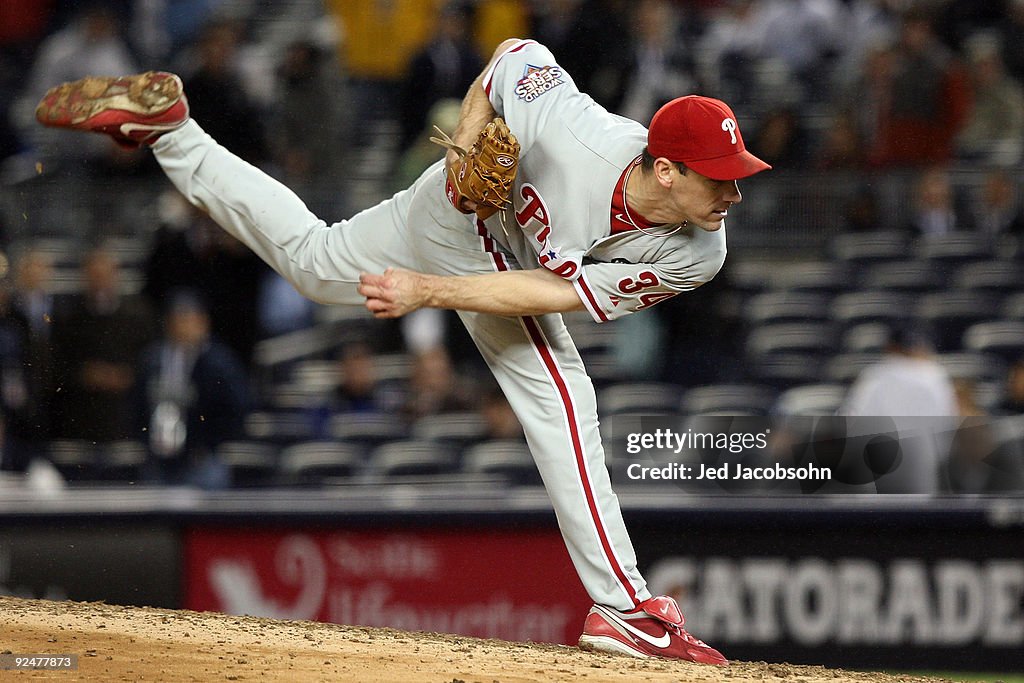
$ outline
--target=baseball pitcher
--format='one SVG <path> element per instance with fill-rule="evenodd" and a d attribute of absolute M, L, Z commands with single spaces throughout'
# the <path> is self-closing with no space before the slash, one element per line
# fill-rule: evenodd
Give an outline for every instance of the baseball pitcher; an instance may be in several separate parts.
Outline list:
<path fill-rule="evenodd" d="M 502 42 L 464 99 L 459 124 L 451 137 L 441 133 L 436 140 L 449 149 L 446 158 L 427 169 L 407 190 L 346 220 L 329 225 L 311 213 L 293 192 L 215 143 L 190 116 L 179 78 L 158 71 L 120 78 L 87 78 L 53 88 L 41 101 L 36 116 L 45 125 L 105 133 L 124 145 L 148 145 L 177 189 L 312 299 L 326 303 L 362 304 L 379 317 L 397 317 L 423 307 L 456 309 L 521 421 L 575 567 L 595 605 L 585 619 L 580 647 L 641 657 L 660 656 L 714 664 L 728 663 L 718 651 L 687 633 L 677 602 L 666 596 L 652 597 L 640 572 L 605 465 L 594 389 L 559 313 L 583 309 L 601 323 L 644 309 L 711 280 L 726 256 L 725 220 L 731 207 L 742 200 L 736 181 L 771 168 L 746 150 L 735 115 L 724 102 L 694 95 L 673 100 L 656 112 L 649 127 L 609 113 L 580 91 L 546 47 L 528 39 Z"/>

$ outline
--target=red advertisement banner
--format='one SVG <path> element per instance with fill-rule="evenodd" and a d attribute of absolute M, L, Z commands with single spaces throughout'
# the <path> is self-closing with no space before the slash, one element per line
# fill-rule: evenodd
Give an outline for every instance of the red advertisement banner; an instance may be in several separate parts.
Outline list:
<path fill-rule="evenodd" d="M 575 643 L 591 603 L 577 577 L 559 534 L 553 530 L 514 531 L 430 530 L 407 532 L 376 531 L 266 530 L 221 528 L 195 528 L 185 532 L 184 605 L 186 609 L 449 633 L 517 641 Z"/>

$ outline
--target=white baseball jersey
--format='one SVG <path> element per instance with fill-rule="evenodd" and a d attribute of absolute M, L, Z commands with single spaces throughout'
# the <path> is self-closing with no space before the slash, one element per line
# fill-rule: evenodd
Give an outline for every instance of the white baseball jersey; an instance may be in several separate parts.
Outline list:
<path fill-rule="evenodd" d="M 602 322 L 645 307 L 710 280 L 725 258 L 725 232 L 649 225 L 642 217 L 631 215 L 622 195 L 625 182 L 636 168 L 647 134 L 641 125 L 610 114 L 580 92 L 544 46 L 521 40 L 504 53 L 486 76 L 485 86 L 493 106 L 505 119 L 523 146 L 512 208 L 483 223 L 456 210 L 446 198 L 443 161 L 429 167 L 411 187 L 347 220 L 330 225 L 316 216 L 287 188 L 218 145 L 194 120 L 160 137 L 151 148 L 169 178 L 187 198 L 264 259 L 307 297 L 326 303 L 364 304 L 356 289 L 361 272 L 381 272 L 389 266 L 453 276 L 543 266 L 571 281 L 594 318 Z M 518 318 L 460 311 L 459 315 L 518 416 L 549 495 L 569 553 L 587 591 L 597 603 L 628 611 L 649 597 L 609 478 L 599 430 L 596 396 L 580 356 L 559 314 Z"/>
<path fill-rule="evenodd" d="M 521 144 L 520 162 L 513 194 L 513 209 L 487 220 L 488 231 L 507 246 L 524 268 L 543 266 L 572 282 L 585 305 L 596 321 L 607 321 L 646 307 L 710 281 L 720 269 L 726 256 L 725 228 L 712 232 L 689 226 L 653 226 L 629 210 L 622 195 L 628 175 L 638 168 L 639 156 L 647 142 L 647 130 L 638 123 L 610 113 L 578 90 L 570 76 L 559 67 L 549 49 L 529 39 L 510 46 L 486 73 L 483 85 L 493 107 L 503 117 Z"/>

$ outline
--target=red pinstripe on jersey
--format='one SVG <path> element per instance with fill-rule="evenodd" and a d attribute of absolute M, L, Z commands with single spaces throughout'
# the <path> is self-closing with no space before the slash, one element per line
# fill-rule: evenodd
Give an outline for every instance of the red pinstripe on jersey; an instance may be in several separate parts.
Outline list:
<path fill-rule="evenodd" d="M 482 239 L 484 251 L 490 255 L 497 271 L 506 271 L 511 270 L 507 262 L 505 255 L 497 249 L 495 242 L 488 232 L 483 220 L 477 219 L 476 224 L 478 234 Z"/>
<path fill-rule="evenodd" d="M 606 560 L 624 591 L 634 606 L 639 604 L 636 592 L 612 547 L 592 486 L 577 413 L 572 395 L 566 380 L 536 318 L 522 316 L 521 321 L 547 373 L 558 393 L 566 420 L 578 476 L 593 524 Z M 485 249 L 491 256 L 497 271 L 510 270 L 504 254 L 498 251 L 483 222 L 478 220 L 476 224 Z"/>
<path fill-rule="evenodd" d="M 599 322 L 607 322 L 608 318 L 598 301 L 586 278 L 586 272 L 584 268 L 579 277 L 573 283 L 585 306 L 593 317 Z"/>

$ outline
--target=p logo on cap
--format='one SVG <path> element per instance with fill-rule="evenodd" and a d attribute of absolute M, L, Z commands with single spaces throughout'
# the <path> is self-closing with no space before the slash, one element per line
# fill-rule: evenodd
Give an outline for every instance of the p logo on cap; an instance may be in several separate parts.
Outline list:
<path fill-rule="evenodd" d="M 672 100 L 657 111 L 651 121 L 648 136 L 648 151 L 655 157 L 661 157 L 684 164 L 698 173 L 716 180 L 733 180 L 747 177 L 772 167 L 746 150 L 738 123 L 732 110 L 723 101 L 701 96 L 691 95 Z"/>
<path fill-rule="evenodd" d="M 737 125 L 734 119 L 730 118 L 727 118 L 722 121 L 722 130 L 727 131 L 730 135 L 732 144 L 737 144 L 737 137 L 736 133 Z"/>

